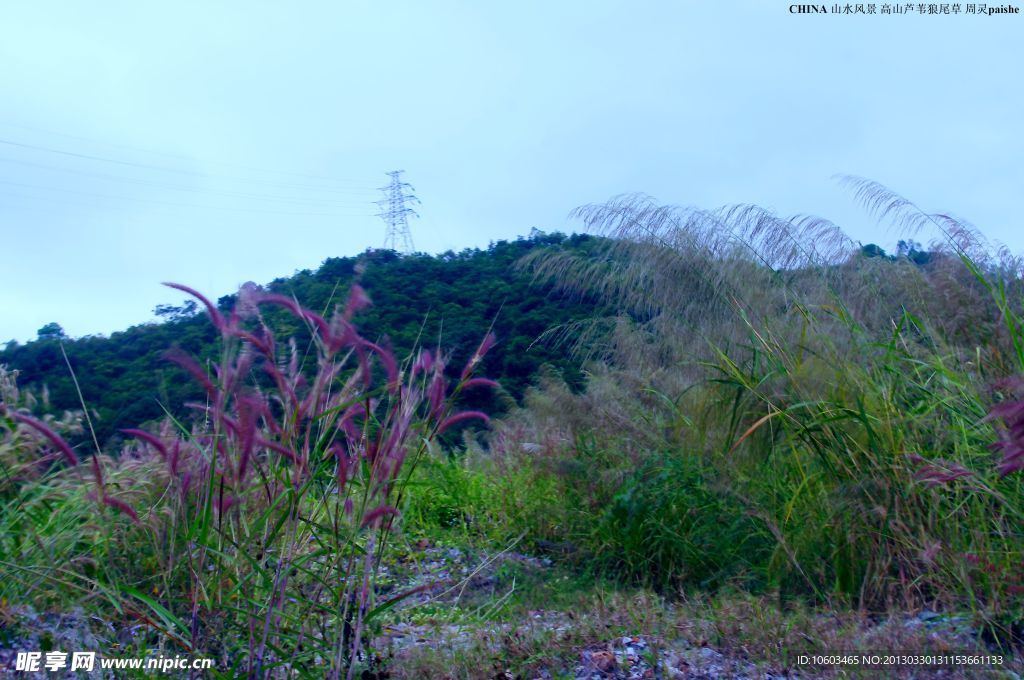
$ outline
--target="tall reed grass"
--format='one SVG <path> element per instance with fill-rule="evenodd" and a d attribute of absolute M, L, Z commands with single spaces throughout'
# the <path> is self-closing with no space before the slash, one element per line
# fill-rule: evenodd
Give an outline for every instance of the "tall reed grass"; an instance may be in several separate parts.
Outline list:
<path fill-rule="evenodd" d="M 601 296 L 619 309 L 619 316 L 556 331 L 553 336 L 575 335 L 586 357 L 602 359 L 609 369 L 593 363 L 587 393 L 577 396 L 550 385 L 533 395 L 530 406 L 496 427 L 491 462 L 568 501 L 553 519 L 508 507 L 544 541 L 569 541 L 586 562 L 670 588 L 731 584 L 814 600 L 877 609 L 926 606 L 969 607 L 994 629 L 1008 635 L 1021 620 L 1022 490 L 1021 407 L 1011 377 L 1024 371 L 1021 262 L 1004 248 L 991 248 L 975 228 L 947 214 L 929 214 L 874 182 L 846 177 L 860 202 L 905 234 L 934 233 L 929 262 L 867 257 L 835 224 L 811 216 L 780 217 L 753 205 L 710 211 L 659 206 L 645 196 L 624 196 L 576 211 L 590 229 L 611 238 L 606 251 L 593 258 L 567 252 L 533 253 L 522 265 L 571 293 Z M 520 449 L 522 440 L 539 445 L 530 452 Z"/>

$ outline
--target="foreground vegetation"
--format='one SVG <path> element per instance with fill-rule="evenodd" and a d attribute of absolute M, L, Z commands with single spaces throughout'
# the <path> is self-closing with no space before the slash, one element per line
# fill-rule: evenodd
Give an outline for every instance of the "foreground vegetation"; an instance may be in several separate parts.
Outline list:
<path fill-rule="evenodd" d="M 750 205 L 714 212 L 678 210 L 633 195 L 578 211 L 601 238 L 526 251 L 517 274 L 603 315 L 550 328 L 543 340 L 574 351 L 586 381 L 566 386 L 564 372 L 548 371 L 485 433 L 466 433 L 461 446 L 442 446 L 441 434 L 487 415 L 474 409 L 497 383 L 476 376 L 497 352 L 518 352 L 483 332 L 456 362 L 438 349 L 409 351 L 405 360 L 355 330 L 368 298 L 359 284 L 327 319 L 276 292 L 249 287 L 217 306 L 198 296 L 220 345 L 208 368 L 182 354 L 175 358 L 200 388 L 191 412 L 124 432 L 123 448 L 104 452 L 83 414 L 34 417 L 39 405 L 4 374 L 0 549 L 4 614 L 13 626 L 25 609 L 80 607 L 114 626 L 139 625 L 131 649 L 182 649 L 216 657 L 223 676 L 387 674 L 400 677 L 570 674 L 583 651 L 591 664 L 609 639 L 636 636 L 657 666 L 659 644 L 688 644 L 786 671 L 796 650 L 874 649 L 997 650 L 1011 657 L 1021 643 L 1024 544 L 1020 471 L 1024 462 L 1024 334 L 1022 265 L 953 217 L 928 214 L 874 183 L 851 180 L 858 198 L 903 230 L 934 234 L 932 247 L 887 258 L 878 248 L 860 248 L 826 220 L 782 219 Z M 964 625 L 946 640 L 898 622 L 923 611 Z M 480 559 L 426 580 L 406 577 L 451 549 Z M 388 627 L 413 622 L 425 643 L 395 651 Z M 286 346 L 269 310 L 286 312 L 300 337 Z M 64 444 L 89 439 L 96 454 Z"/>

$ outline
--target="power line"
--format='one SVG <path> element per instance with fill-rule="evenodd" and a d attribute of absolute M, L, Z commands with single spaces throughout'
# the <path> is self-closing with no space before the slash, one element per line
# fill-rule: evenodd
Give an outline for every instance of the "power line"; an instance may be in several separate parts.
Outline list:
<path fill-rule="evenodd" d="M 81 159 L 163 172 L 167 172 L 194 176 L 216 178 L 232 181 L 269 186 L 288 188 L 310 189 L 309 185 L 293 184 L 267 181 L 250 178 L 242 178 L 226 175 L 220 175 L 145 163 L 141 163 L 83 153 L 24 143 L 0 138 L 0 144 L 34 151 L 38 151 Z"/>
<path fill-rule="evenodd" d="M 74 217 L 75 223 L 90 221 L 94 222 L 107 220 L 111 214 L 118 214 L 140 219 L 149 219 L 154 216 L 177 218 L 183 219 L 189 215 L 195 214 L 195 210 L 190 206 L 185 205 L 149 206 L 145 216 L 141 216 L 134 205 L 101 203 L 99 198 L 79 197 L 62 197 L 40 196 L 6 190 L 0 187 L 0 198 L 8 199 L 3 201 L 4 210 L 0 222 L 0 233 L 4 227 L 18 223 L 24 219 L 45 214 L 65 216 L 69 216 L 69 211 L 76 210 Z M 281 216 L 335 220 L 339 218 L 369 218 L 375 216 L 371 213 L 299 213 L 267 211 L 258 211 L 273 217 Z M 81 210 L 81 208 L 96 208 L 96 211 Z M 19 210 L 24 202 L 23 212 Z"/>
<path fill-rule="evenodd" d="M 0 157 L 0 162 L 16 164 L 24 166 L 94 178 L 131 184 L 171 189 L 175 190 L 243 198 L 250 198 L 280 202 L 302 204 L 349 205 L 356 203 L 360 204 L 364 202 L 353 199 L 337 200 L 314 198 L 307 199 L 295 196 L 277 196 L 216 189 L 125 177 L 36 163 L 4 157 Z M 329 190 L 333 193 L 341 193 L 352 194 L 354 190 Z M 373 203 L 367 200 L 365 204 Z"/>
<path fill-rule="evenodd" d="M 152 204 L 206 210 L 217 210 L 263 214 L 268 215 L 306 216 L 372 216 L 368 214 L 343 214 L 335 212 L 292 212 L 223 206 L 194 204 L 132 197 L 101 194 L 49 187 L 45 187 L 2 180 L 0 180 L 0 184 L 4 184 L 22 188 L 73 194 L 89 198 L 122 201 L 128 201 Z M 13 194 L 22 198 L 41 200 L 51 200 L 45 197 Z"/>
<path fill-rule="evenodd" d="M 1 120 L 0 124 L 49 135 L 129 150 L 142 153 L 189 161 L 195 160 L 187 156 L 154 150 L 69 134 Z M 206 163 L 260 172 L 346 183 L 365 184 L 365 180 L 359 180 L 311 174 L 256 167 L 222 161 L 204 160 Z"/>
<path fill-rule="evenodd" d="M 377 202 L 383 209 L 378 215 L 387 225 L 384 243 L 384 248 L 408 254 L 414 252 L 413 243 L 407 220 L 408 215 L 419 216 L 412 208 L 408 207 L 408 203 L 419 203 L 419 199 L 412 193 L 406 193 L 406 189 L 414 190 L 410 184 L 401 181 L 402 169 L 385 173 L 392 179 L 388 186 L 379 188 L 385 194 L 385 198 Z"/>

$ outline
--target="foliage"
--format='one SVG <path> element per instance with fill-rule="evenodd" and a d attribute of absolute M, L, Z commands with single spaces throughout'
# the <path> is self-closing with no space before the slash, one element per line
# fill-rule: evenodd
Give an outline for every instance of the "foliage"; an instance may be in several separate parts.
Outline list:
<path fill-rule="evenodd" d="M 848 180 L 863 203 L 907 233 L 894 255 L 855 243 L 828 221 L 805 216 L 784 219 L 753 205 L 706 211 L 659 206 L 646 197 L 624 196 L 576 212 L 599 237 L 542 236 L 434 258 L 381 252 L 345 259 L 220 300 L 157 310 L 168 321 L 104 339 L 48 337 L 3 351 L 3 357 L 60 398 L 34 400 L 2 372 L 0 564 L 14 576 L 0 583 L 0 596 L 49 607 L 71 598 L 148 627 L 138 645 L 174 645 L 218 656 L 228 675 L 371 673 L 383 663 L 363 641 L 414 592 L 374 587 L 379 565 L 398 536 L 410 554 L 431 543 L 535 552 L 595 586 L 598 614 L 556 641 L 547 632 L 498 627 L 501 651 L 484 635 L 476 648 L 415 653 L 394 673 L 435 674 L 446 665 L 468 675 L 539 671 L 538 657 L 552 647 L 566 665 L 583 645 L 641 626 L 666 631 L 671 608 L 659 597 L 694 599 L 740 592 L 741 617 L 715 611 L 693 638 L 727 646 L 734 637 L 785 664 L 796 642 L 836 640 L 820 617 L 798 615 L 796 628 L 780 613 L 817 605 L 877 613 L 897 608 L 970 609 L 993 641 L 1019 644 L 1023 618 L 1024 386 L 1024 282 L 1020 260 L 988 246 L 970 225 L 943 214 L 927 214 L 874 182 Z M 493 577 L 511 590 L 469 614 L 453 608 L 448 618 L 490 626 L 501 615 L 565 602 L 566 591 L 527 582 L 537 601 L 514 591 L 519 572 Z M 79 404 L 73 376 L 57 377 L 66 350 L 108 450 L 82 463 L 81 414 L 53 412 Z M 494 376 L 517 399 L 484 437 L 460 426 L 498 410 L 490 381 L 471 377 L 478 370 Z M 117 399 L 153 400 L 135 414 L 148 426 L 111 435 Z M 147 382 L 160 338 L 179 346 L 160 386 Z M 431 597 L 413 621 L 444 619 L 443 605 Z M 334 308 L 340 282 L 355 278 L 347 305 Z M 633 606 L 620 593 L 636 586 L 654 588 Z M 938 235 L 926 248 L 912 239 L 925 228 Z M 436 340 L 454 351 L 413 351 Z M 585 628 L 614 617 L 612 628 Z"/>
<path fill-rule="evenodd" d="M 549 383 L 493 432 L 490 445 L 494 475 L 511 480 L 493 502 L 539 546 L 567 544 L 578 561 L 646 583 L 702 588 L 724 583 L 777 591 L 784 600 L 797 596 L 874 608 L 940 603 L 970 607 L 993 626 L 1021 618 L 1018 566 L 1024 554 L 1019 528 L 1024 503 L 1018 478 L 999 474 L 989 446 L 998 438 L 986 416 L 994 400 L 1008 396 L 998 381 L 1023 369 L 1021 263 L 1004 251 L 990 249 L 975 229 L 946 215 L 926 213 L 871 181 L 850 180 L 861 200 L 911 233 L 930 226 L 940 235 L 924 256 L 918 243 L 906 242 L 894 259 L 863 251 L 826 220 L 802 216 L 785 220 L 752 205 L 705 211 L 658 206 L 645 197 L 627 196 L 577 211 L 594 231 L 609 237 L 595 254 L 531 252 L 522 266 L 573 294 L 600 296 L 619 313 L 576 328 L 587 357 L 599 346 L 608 369 L 592 363 L 586 391 L 577 395 Z M 552 517 L 527 510 L 530 496 L 559 500 Z M 1017 464 L 1016 440 L 1003 436 L 1004 472 Z M 1018 406 L 993 410 L 993 416 L 1016 418 Z M 1015 432 L 1020 423 L 1006 420 L 1006 432 Z"/>
<path fill-rule="evenodd" d="M 580 370 L 561 347 L 536 341 L 550 326 L 593 313 L 594 301 L 555 295 L 550 286 L 533 286 L 529 276 L 512 266 L 525 253 L 549 247 L 572 252 L 594 248 L 594 238 L 536 232 L 531 238 L 496 242 L 489 249 L 401 256 L 389 251 L 369 251 L 359 257 L 329 258 L 315 271 L 303 270 L 290 277 L 276 279 L 267 286 L 269 291 L 292 297 L 309 309 L 328 311 L 339 293 L 355 276 L 377 304 L 361 313 L 359 323 L 366 337 L 388 342 L 402 355 L 421 345 L 449 347 L 454 367 L 466 362 L 482 336 L 493 330 L 502 351 L 487 356 L 481 370 L 497 379 L 510 396 L 519 399 L 541 365 L 554 364 L 569 383 L 580 385 Z M 37 340 L 0 349 L 0 363 L 19 371 L 22 385 L 49 390 L 53 413 L 82 407 L 61 352 L 62 345 L 79 380 L 84 400 L 89 407 L 98 438 L 106 450 L 117 450 L 123 439 L 119 430 L 162 419 L 168 410 L 180 420 L 190 416 L 182 405 L 202 398 L 202 391 L 177 367 L 162 357 L 171 346 L 196 358 L 201 364 L 218 360 L 217 334 L 198 313 L 194 301 L 178 305 L 159 305 L 155 312 L 162 322 L 136 326 L 107 337 L 90 336 L 71 340 L 54 332 L 41 333 Z M 300 347 L 311 341 L 307 328 L 282 309 L 264 312 L 269 327 L 284 338 L 294 336 Z M 465 395 L 467 406 L 492 410 L 503 408 L 504 401 L 487 392 Z M 216 306 L 223 311 L 231 307 L 235 296 L 225 296 Z M 306 361 L 302 369 L 308 379 L 317 367 Z M 88 445 L 85 436 L 71 439 L 73 445 Z M 449 369 L 449 379 L 458 377 Z"/>

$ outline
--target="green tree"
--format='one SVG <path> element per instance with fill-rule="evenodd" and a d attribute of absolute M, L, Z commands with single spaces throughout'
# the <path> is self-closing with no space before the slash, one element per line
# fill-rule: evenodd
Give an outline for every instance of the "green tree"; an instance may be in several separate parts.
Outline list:
<path fill-rule="evenodd" d="M 36 332 L 39 340 L 65 339 L 67 336 L 63 328 L 57 322 L 50 322 L 42 327 Z"/>

